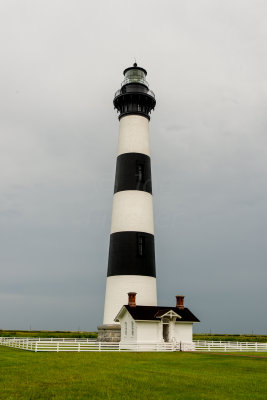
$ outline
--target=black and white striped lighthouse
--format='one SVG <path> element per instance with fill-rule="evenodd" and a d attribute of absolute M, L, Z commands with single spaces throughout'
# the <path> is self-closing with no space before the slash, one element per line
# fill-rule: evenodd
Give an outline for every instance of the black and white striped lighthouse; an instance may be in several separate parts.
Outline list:
<path fill-rule="evenodd" d="M 149 126 L 150 113 L 155 107 L 156 102 L 154 93 L 149 88 L 146 79 L 147 71 L 136 64 L 124 70 L 124 79 L 120 89 L 115 93 L 114 106 L 119 113 L 119 135 L 111 227 L 104 314 L 104 326 L 114 324 L 114 319 L 121 307 L 128 302 L 128 292 L 134 292 L 138 293 L 139 304 L 157 306 L 156 272 L 155 267 L 154 234 L 153 208 L 150 151 Z"/>

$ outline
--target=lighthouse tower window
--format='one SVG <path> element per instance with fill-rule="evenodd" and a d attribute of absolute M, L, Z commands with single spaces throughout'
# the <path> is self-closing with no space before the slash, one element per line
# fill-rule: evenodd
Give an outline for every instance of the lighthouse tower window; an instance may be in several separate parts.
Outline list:
<path fill-rule="evenodd" d="M 144 251 L 145 237 L 142 235 L 138 234 L 137 243 L 138 256 L 142 256 L 144 255 Z"/>
<path fill-rule="evenodd" d="M 136 169 L 136 173 L 137 183 L 139 183 L 143 182 L 144 176 L 144 165 L 139 163 L 138 162 Z"/>

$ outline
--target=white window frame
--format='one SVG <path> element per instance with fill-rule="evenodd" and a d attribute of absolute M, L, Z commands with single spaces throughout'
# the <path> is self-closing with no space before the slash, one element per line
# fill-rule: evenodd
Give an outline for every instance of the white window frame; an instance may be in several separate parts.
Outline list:
<path fill-rule="evenodd" d="M 134 321 L 131 321 L 131 332 L 133 338 L 134 335 Z"/>

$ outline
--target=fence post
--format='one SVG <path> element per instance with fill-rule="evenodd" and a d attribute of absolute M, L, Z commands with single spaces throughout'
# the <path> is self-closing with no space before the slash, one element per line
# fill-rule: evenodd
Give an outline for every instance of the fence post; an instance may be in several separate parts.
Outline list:
<path fill-rule="evenodd" d="M 78 352 L 80 352 L 80 341 L 78 344 Z"/>
<path fill-rule="evenodd" d="M 255 350 L 257 353 L 258 349 L 258 343 L 256 341 L 255 346 Z"/>
<path fill-rule="evenodd" d="M 59 352 L 59 341 L 57 344 L 57 352 Z"/>
<path fill-rule="evenodd" d="M 37 352 L 37 341 L 35 344 L 35 352 Z"/>

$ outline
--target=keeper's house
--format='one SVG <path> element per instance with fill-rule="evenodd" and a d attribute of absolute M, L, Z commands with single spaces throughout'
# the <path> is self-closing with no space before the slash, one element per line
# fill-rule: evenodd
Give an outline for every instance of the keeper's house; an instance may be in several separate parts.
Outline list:
<path fill-rule="evenodd" d="M 176 307 L 145 306 L 137 305 L 135 299 L 137 293 L 131 292 L 128 295 L 128 305 L 123 306 L 115 318 L 115 322 L 120 323 L 121 327 L 121 343 L 145 343 L 180 342 L 192 342 L 193 332 L 193 322 L 200 322 L 189 309 L 184 307 L 184 296 L 176 296 Z"/>

